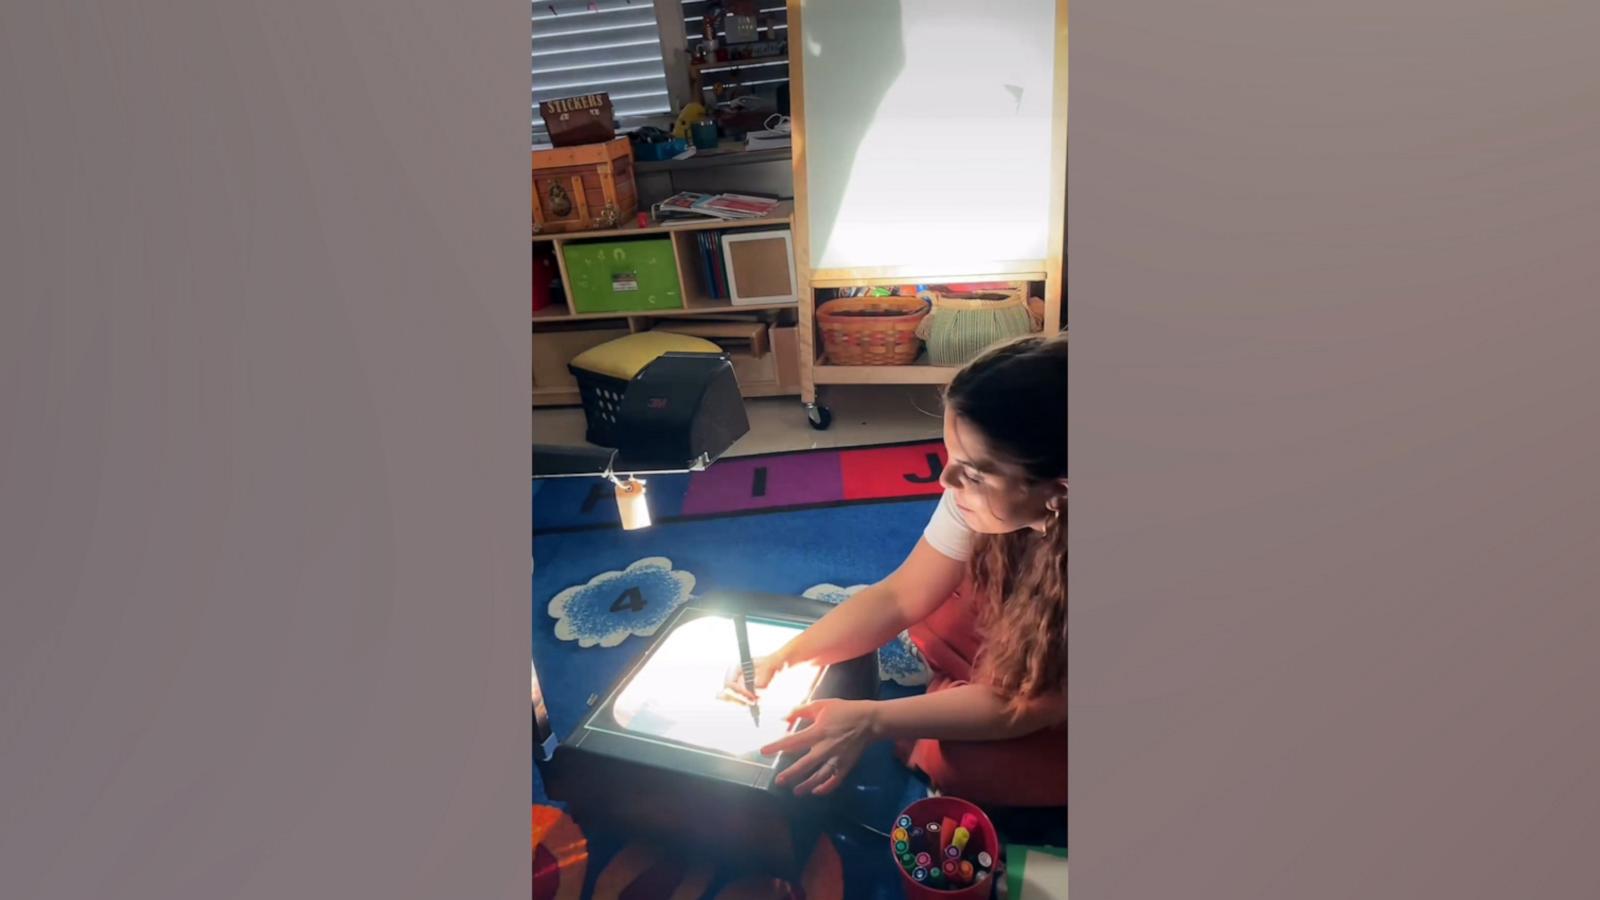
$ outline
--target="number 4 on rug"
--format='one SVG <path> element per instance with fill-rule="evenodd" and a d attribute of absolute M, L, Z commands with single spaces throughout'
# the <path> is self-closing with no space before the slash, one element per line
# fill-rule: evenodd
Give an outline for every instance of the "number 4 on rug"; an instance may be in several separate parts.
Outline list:
<path fill-rule="evenodd" d="M 640 612 L 647 606 L 640 588 L 636 586 L 627 589 L 613 602 L 610 608 L 610 612 Z"/>

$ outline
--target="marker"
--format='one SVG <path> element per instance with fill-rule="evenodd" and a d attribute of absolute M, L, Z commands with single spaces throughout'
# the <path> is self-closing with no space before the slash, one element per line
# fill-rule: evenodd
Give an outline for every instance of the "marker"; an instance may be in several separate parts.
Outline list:
<path fill-rule="evenodd" d="M 928 873 L 926 869 L 918 867 L 911 874 L 916 881 L 921 882 L 926 881 L 928 877 Z"/>
<path fill-rule="evenodd" d="M 744 686 L 751 696 L 755 696 L 756 692 L 753 657 L 751 655 L 748 637 L 747 621 L 744 615 L 740 614 L 735 616 L 735 628 Z M 749 705 L 754 724 L 759 727 L 760 723 L 759 704 L 754 702 Z"/>
<path fill-rule="evenodd" d="M 930 854 L 926 852 L 921 852 L 916 854 L 915 860 L 918 866 L 926 868 L 932 866 L 933 860 Z"/>
<path fill-rule="evenodd" d="M 965 848 L 970 838 L 970 834 L 967 829 L 960 827 L 956 827 L 952 835 L 950 841 L 950 846 L 960 850 Z"/>
<path fill-rule="evenodd" d="M 941 850 L 948 846 L 955 830 L 957 826 L 955 821 L 949 817 L 944 817 L 941 823 Z"/>
<path fill-rule="evenodd" d="M 945 858 L 959 860 L 961 856 L 961 850 L 953 844 L 946 848 L 944 854 Z"/>
<path fill-rule="evenodd" d="M 959 865 L 959 873 L 963 881 L 970 883 L 974 878 L 974 868 L 971 862 L 966 860 L 962 860 Z"/>
<path fill-rule="evenodd" d="M 986 869 L 992 868 L 993 860 L 988 852 L 979 852 L 977 855 L 977 862 L 979 867 Z"/>
<path fill-rule="evenodd" d="M 908 842 L 904 841 L 896 841 L 894 844 L 895 851 L 899 854 L 903 854 L 909 852 L 910 848 Z"/>
<path fill-rule="evenodd" d="M 897 820 L 897 826 L 901 828 L 910 828 L 912 825 L 912 819 L 907 815 L 901 815 Z"/>
<path fill-rule="evenodd" d="M 897 827 L 892 833 L 892 839 L 896 841 L 910 841 L 909 833 L 905 830 L 907 829 Z"/>
<path fill-rule="evenodd" d="M 956 861 L 948 860 L 943 863 L 942 869 L 945 876 L 954 881 L 959 875 L 959 867 Z"/>
<path fill-rule="evenodd" d="M 966 828 L 969 832 L 976 829 L 978 822 L 977 816 L 972 813 L 967 813 L 962 816 L 960 824 L 962 828 Z"/>
<path fill-rule="evenodd" d="M 926 833 L 921 827 L 913 827 L 910 833 L 910 842 L 914 848 L 920 848 L 923 844 Z"/>
<path fill-rule="evenodd" d="M 940 887 L 944 885 L 946 880 L 941 869 L 935 869 L 930 870 L 928 883 L 936 887 Z"/>
<path fill-rule="evenodd" d="M 910 854 L 904 854 L 899 857 L 902 868 L 909 872 L 916 868 L 915 860 L 913 858 Z"/>
<path fill-rule="evenodd" d="M 928 834 L 937 835 L 940 830 L 940 826 L 938 822 L 929 822 L 926 826 L 926 831 Z"/>

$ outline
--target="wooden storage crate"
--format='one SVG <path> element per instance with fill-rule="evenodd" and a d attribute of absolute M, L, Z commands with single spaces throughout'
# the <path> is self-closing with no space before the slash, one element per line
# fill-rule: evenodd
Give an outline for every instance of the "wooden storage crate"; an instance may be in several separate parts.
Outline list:
<path fill-rule="evenodd" d="M 595 327 L 589 324 L 574 324 L 545 327 L 531 333 L 532 363 L 532 386 L 537 389 L 568 388 L 576 392 L 578 385 L 575 377 L 566 366 L 571 359 L 586 350 L 629 333 L 626 327 Z"/>
<path fill-rule="evenodd" d="M 775 357 L 771 354 L 755 356 L 740 352 L 730 352 L 729 357 L 733 370 L 741 388 L 749 388 L 755 386 L 766 386 L 777 387 L 779 382 Z"/>
<path fill-rule="evenodd" d="M 702 337 L 717 343 L 725 349 L 754 357 L 765 356 L 769 350 L 769 324 L 758 321 L 739 322 L 727 321 L 696 321 L 691 319 L 684 321 L 664 320 L 653 325 L 652 330 Z"/>
<path fill-rule="evenodd" d="M 638 203 L 631 146 L 626 136 L 603 143 L 532 151 L 532 228 L 534 233 L 560 233 L 609 228 L 631 221 L 637 212 Z"/>
<path fill-rule="evenodd" d="M 769 337 L 775 364 L 777 379 L 781 388 L 798 388 L 801 384 L 800 372 L 801 366 L 797 327 L 793 325 L 771 327 Z"/>

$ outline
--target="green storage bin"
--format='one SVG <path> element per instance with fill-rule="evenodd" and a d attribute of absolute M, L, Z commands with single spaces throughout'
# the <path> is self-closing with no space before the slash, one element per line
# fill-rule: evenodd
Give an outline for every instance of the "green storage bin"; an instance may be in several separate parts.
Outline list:
<path fill-rule="evenodd" d="M 565 244 L 564 249 L 566 267 L 571 289 L 570 302 L 575 313 L 642 312 L 683 308 L 683 300 L 671 236 Z"/>

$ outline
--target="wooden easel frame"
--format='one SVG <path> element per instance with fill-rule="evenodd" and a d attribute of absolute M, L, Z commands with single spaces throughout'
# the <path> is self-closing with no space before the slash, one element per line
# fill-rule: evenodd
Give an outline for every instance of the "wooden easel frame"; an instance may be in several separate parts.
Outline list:
<path fill-rule="evenodd" d="M 789 75 L 791 95 L 792 157 L 795 196 L 793 241 L 800 300 L 798 307 L 798 335 L 801 359 L 801 400 L 809 407 L 815 406 L 817 384 L 943 384 L 952 376 L 954 368 L 929 366 L 852 367 L 818 364 L 815 343 L 815 288 L 904 283 L 945 283 L 989 280 L 1043 281 L 1045 285 L 1045 332 L 1051 334 L 1061 331 L 1065 272 L 1067 169 L 1068 74 L 1068 0 L 1056 0 L 1056 9 L 1048 250 L 1044 259 L 1000 260 L 962 267 L 962 271 L 931 271 L 925 267 L 894 266 L 835 269 L 813 269 L 811 258 L 805 110 L 804 35 L 805 0 L 788 0 L 789 48 Z"/>

